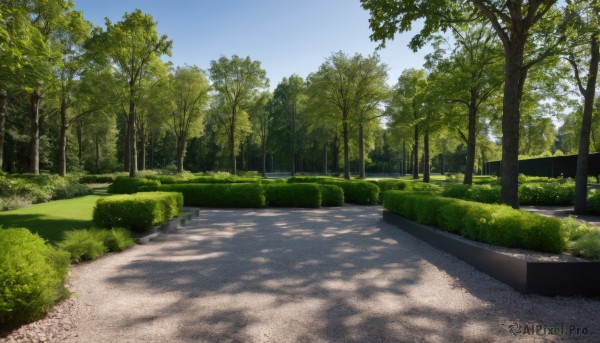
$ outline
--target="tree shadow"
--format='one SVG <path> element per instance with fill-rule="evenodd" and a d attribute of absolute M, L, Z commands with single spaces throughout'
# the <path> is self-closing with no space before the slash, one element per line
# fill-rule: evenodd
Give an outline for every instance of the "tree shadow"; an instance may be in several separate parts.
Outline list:
<path fill-rule="evenodd" d="M 155 295 L 157 301 L 150 306 L 156 315 L 140 314 L 135 307 L 122 309 L 119 331 L 147 326 L 150 321 L 165 326 L 177 324 L 173 334 L 179 341 L 249 342 L 254 341 L 311 342 L 315 341 L 344 342 L 463 341 L 492 341 L 511 338 L 507 326 L 513 321 L 560 324 L 556 321 L 583 320 L 585 311 L 598 311 L 598 303 L 576 298 L 551 298 L 523 295 L 451 256 L 438 250 L 382 221 L 380 207 L 345 206 L 337 209 L 303 210 L 299 209 L 223 210 L 207 209 L 182 229 L 151 244 L 152 249 L 117 270 L 108 281 L 112 286 Z M 597 317 L 583 324 L 599 328 Z M 169 300 L 161 301 L 168 294 Z"/>

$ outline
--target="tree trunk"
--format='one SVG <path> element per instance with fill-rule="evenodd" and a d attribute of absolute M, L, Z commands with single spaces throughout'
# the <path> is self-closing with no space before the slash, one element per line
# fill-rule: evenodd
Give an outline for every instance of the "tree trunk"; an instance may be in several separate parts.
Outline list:
<path fill-rule="evenodd" d="M 3 158 L 5 130 L 6 120 L 8 109 L 8 93 L 4 90 L 0 90 L 0 171 L 2 170 L 3 164 Z"/>
<path fill-rule="evenodd" d="M 245 143 L 241 142 L 243 143 L 240 143 L 240 158 L 241 170 L 244 171 L 246 170 L 245 152 Z"/>
<path fill-rule="evenodd" d="M 503 105 L 502 128 L 502 152 L 501 175 L 501 202 L 519 209 L 518 186 L 518 162 L 519 140 L 520 116 L 520 105 L 522 96 L 523 86 L 526 76 L 526 71 L 523 67 L 525 38 L 514 34 L 510 46 L 505 47 L 505 79 Z M 518 31 L 515 27 L 512 32 Z"/>
<path fill-rule="evenodd" d="M 140 159 L 141 157 L 140 166 L 140 170 L 146 170 L 146 138 L 145 133 L 143 128 L 140 134 Z"/>
<path fill-rule="evenodd" d="M 136 142 L 137 144 L 136 135 L 136 119 L 137 121 L 136 108 L 134 100 L 135 93 L 132 85 L 130 92 L 131 97 L 129 102 L 130 104 L 128 123 L 129 152 L 129 177 L 137 177 L 137 153 Z"/>
<path fill-rule="evenodd" d="M 406 175 L 406 169 L 407 171 L 406 162 L 406 142 L 407 141 L 403 140 L 402 153 L 402 161 L 401 172 L 402 176 Z"/>
<path fill-rule="evenodd" d="M 123 161 L 124 171 L 129 171 L 130 146 L 129 141 L 129 122 L 126 118 L 125 121 L 125 128 L 123 134 L 124 134 L 123 145 L 124 146 L 123 153 Z"/>
<path fill-rule="evenodd" d="M 332 142 L 333 147 L 332 152 L 333 150 L 332 163 L 332 172 L 335 177 L 339 172 L 339 139 L 337 135 L 334 137 L 333 144 Z"/>
<path fill-rule="evenodd" d="M 364 132 L 363 123 L 359 124 L 359 143 L 358 141 L 359 154 L 358 159 L 359 157 L 359 177 L 364 178 L 366 174 L 365 171 L 364 147 Z"/>
<path fill-rule="evenodd" d="M 94 142 L 95 144 L 95 172 L 98 173 L 100 172 L 99 167 L 99 161 L 100 157 L 99 148 L 100 144 L 99 143 L 99 137 L 96 135 Z"/>
<path fill-rule="evenodd" d="M 35 90 L 34 92 L 30 94 L 30 109 L 29 113 L 30 121 L 30 173 L 39 174 L 39 122 L 40 118 L 39 113 L 39 107 L 42 97 L 42 96 L 39 90 Z"/>
<path fill-rule="evenodd" d="M 66 150 L 67 142 L 67 134 L 68 124 L 66 110 L 67 110 L 66 101 L 65 97 L 61 97 L 60 117 L 61 123 L 60 127 L 59 146 L 59 168 L 58 172 L 60 176 L 64 177 L 67 172 Z"/>
<path fill-rule="evenodd" d="M 78 159 L 81 164 L 83 153 L 83 138 L 82 125 L 82 121 L 78 120 L 76 129 L 76 133 L 78 146 Z"/>
<path fill-rule="evenodd" d="M 344 160 L 344 178 L 348 180 L 350 179 L 349 155 L 349 139 L 348 124 L 346 120 L 344 120 L 343 125 L 343 138 Z"/>
<path fill-rule="evenodd" d="M 292 177 L 296 175 L 296 157 L 297 159 L 296 150 L 296 142 L 295 121 L 295 107 L 291 112 L 291 123 L 292 137 L 291 154 L 290 173 Z"/>
<path fill-rule="evenodd" d="M 177 137 L 176 149 L 177 149 L 176 153 L 177 159 L 177 172 L 182 174 L 183 170 L 184 153 L 185 147 L 185 140 L 181 137 Z"/>
<path fill-rule="evenodd" d="M 595 96 L 595 90 L 598 71 L 599 55 L 599 50 L 597 37 L 594 33 L 591 40 L 591 51 L 590 63 L 586 88 L 583 93 L 584 99 L 584 107 L 582 123 L 580 132 L 579 149 L 578 153 L 576 177 L 575 198 L 575 213 L 582 214 L 586 212 L 587 200 L 587 183 L 589 155 L 590 137 L 592 118 Z"/>
<path fill-rule="evenodd" d="M 230 124 L 229 140 L 230 164 L 230 172 L 233 176 L 234 175 L 236 174 L 236 166 L 235 145 L 235 113 L 234 113 L 229 124 Z"/>
<path fill-rule="evenodd" d="M 266 158 L 267 160 L 266 154 L 267 156 L 266 147 L 266 143 L 264 139 L 263 140 L 261 143 L 261 153 L 262 157 L 261 170 L 261 174 L 264 179 L 266 176 Z"/>
<path fill-rule="evenodd" d="M 324 154 L 323 171 L 324 175 L 327 175 L 328 173 L 328 145 L 326 141 L 324 144 Z"/>
<path fill-rule="evenodd" d="M 418 156 L 419 134 L 419 130 L 418 126 L 414 126 L 414 139 L 412 156 L 413 158 L 412 165 L 412 169 L 413 179 L 419 179 L 419 167 L 418 160 L 419 160 Z"/>
<path fill-rule="evenodd" d="M 149 162 L 151 170 L 153 167 L 154 169 L 154 135 L 151 133 L 149 136 L 150 151 L 149 156 Z"/>
<path fill-rule="evenodd" d="M 475 160 L 476 144 L 476 112 L 477 90 L 472 86 L 471 91 L 471 98 L 469 103 L 468 116 L 467 148 L 467 156 L 465 174 L 463 183 L 467 185 L 471 185 L 473 180 L 473 176 Z"/>
<path fill-rule="evenodd" d="M 429 133 L 427 130 L 424 135 L 424 167 L 423 172 L 424 170 L 423 182 L 425 182 L 429 183 L 430 181 L 430 159 L 429 138 Z"/>

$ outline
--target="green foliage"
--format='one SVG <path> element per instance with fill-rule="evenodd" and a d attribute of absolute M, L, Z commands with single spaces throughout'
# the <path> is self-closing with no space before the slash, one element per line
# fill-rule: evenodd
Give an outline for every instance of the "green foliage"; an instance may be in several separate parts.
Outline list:
<path fill-rule="evenodd" d="M 109 174 L 108 175 L 104 174 L 106 175 L 86 175 L 82 176 L 79 178 L 79 182 L 84 184 L 95 183 L 111 183 L 113 182 L 115 178 L 114 176 Z"/>
<path fill-rule="evenodd" d="M 144 232 L 159 224 L 163 223 L 178 215 L 183 205 L 183 199 L 181 193 L 171 192 L 149 192 L 145 193 L 137 193 L 129 195 L 118 195 L 106 197 L 99 199 L 94 210 L 93 217 L 93 221 L 96 226 L 105 228 L 118 227 L 125 227 L 137 232 Z"/>
<path fill-rule="evenodd" d="M 590 258 L 595 259 L 600 259 L 600 231 L 596 230 L 595 232 L 589 232 L 584 234 L 579 238 L 572 243 L 571 248 L 574 254 L 581 256 Z"/>
<path fill-rule="evenodd" d="M 443 190 L 441 195 L 445 197 L 468 200 L 485 203 L 500 203 L 500 189 L 498 186 L 484 185 L 472 185 L 472 186 L 461 184 L 449 184 L 444 186 Z"/>
<path fill-rule="evenodd" d="M 324 181 L 346 181 L 342 179 L 326 176 L 296 176 L 286 179 L 287 184 L 288 183 L 321 183 Z"/>
<path fill-rule="evenodd" d="M 322 196 L 322 206 L 343 206 L 344 202 L 344 193 L 341 187 L 335 185 L 321 184 L 320 189 Z"/>
<path fill-rule="evenodd" d="M 138 187 L 144 186 L 151 187 L 156 187 L 160 185 L 160 181 L 156 180 L 152 180 L 145 178 L 132 178 L 125 176 L 118 176 L 114 181 L 108 188 L 108 192 L 114 194 L 132 194 L 138 192 Z"/>
<path fill-rule="evenodd" d="M 573 182 L 562 183 L 554 182 L 547 182 L 541 183 L 535 182 L 537 183 L 526 183 L 519 186 L 519 200 L 521 205 L 571 205 L 574 203 L 575 193 L 575 186 Z"/>
<path fill-rule="evenodd" d="M 422 223 L 437 226 L 447 231 L 454 232 L 471 239 L 496 245 L 557 253 L 566 249 L 567 235 L 562 226 L 561 221 L 553 218 L 544 217 L 521 211 L 502 205 L 486 204 L 441 197 L 425 194 L 400 191 L 389 191 L 384 194 L 384 207 L 391 212 Z"/>
<path fill-rule="evenodd" d="M 363 181 L 348 181 L 326 180 L 322 180 L 321 184 L 331 184 L 336 185 L 342 188 L 344 193 L 344 201 L 347 203 L 352 203 L 362 205 L 366 205 L 377 204 L 379 197 L 379 187 L 374 183 Z"/>
<path fill-rule="evenodd" d="M 594 213 L 600 213 L 600 192 L 593 191 L 588 195 L 587 206 L 587 210 Z"/>
<path fill-rule="evenodd" d="M 403 190 L 407 188 L 407 186 L 408 182 L 404 181 L 390 180 L 385 180 L 381 181 L 368 181 L 375 184 L 380 188 L 378 203 L 382 202 L 384 192 L 388 191 L 389 190 Z"/>
<path fill-rule="evenodd" d="M 92 192 L 87 186 L 80 184 L 78 178 L 70 176 L 62 177 L 55 175 L 44 174 L 40 175 L 28 174 L 20 174 L 16 175 L 0 176 L 0 210 L 10 210 L 26 206 L 37 203 L 70 198 L 86 195 Z"/>
<path fill-rule="evenodd" d="M 442 187 L 436 184 L 416 181 L 412 181 L 414 182 L 409 182 L 406 184 L 405 191 L 422 192 L 437 193 L 441 193 L 442 189 Z"/>
<path fill-rule="evenodd" d="M 0 282 L 0 331 L 7 328 L 39 318 L 48 311 L 53 304 L 67 295 L 64 283 L 69 263 L 69 258 L 67 253 L 60 251 L 45 243 L 43 239 L 24 228 L 0 229 Z"/>
<path fill-rule="evenodd" d="M 252 208 L 265 207 L 266 203 L 265 192 L 262 186 L 257 183 L 229 183 L 227 184 L 184 184 L 162 185 L 157 188 L 161 191 L 178 192 L 183 193 L 184 203 L 187 206 L 220 207 L 227 207 Z"/>
<path fill-rule="evenodd" d="M 268 206 L 277 207 L 308 207 L 317 208 L 321 207 L 322 199 L 321 191 L 318 184 L 308 183 L 299 183 L 295 184 L 270 184 L 264 186 Z"/>
<path fill-rule="evenodd" d="M 115 252 L 120 252 L 135 244 L 135 242 L 130 233 L 127 229 L 119 228 L 114 228 L 109 230 L 101 229 L 90 229 L 66 231 L 63 240 L 57 245 L 62 249 L 70 253 L 71 260 L 75 262 L 93 260 L 103 255 L 108 251 Z"/>

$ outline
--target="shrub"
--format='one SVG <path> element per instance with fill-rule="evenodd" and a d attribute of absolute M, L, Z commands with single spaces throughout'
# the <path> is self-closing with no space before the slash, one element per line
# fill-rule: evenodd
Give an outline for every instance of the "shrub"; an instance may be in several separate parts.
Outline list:
<path fill-rule="evenodd" d="M 146 193 L 139 193 L 128 195 L 118 195 L 101 198 L 97 202 L 93 214 L 93 221 L 96 226 L 105 228 L 118 227 L 125 227 L 137 232 L 143 232 L 148 230 L 157 225 L 165 222 L 179 214 L 183 203 L 183 199 L 181 193 L 167 192 L 150 192 Z"/>
<path fill-rule="evenodd" d="M 378 202 L 381 203 L 383 198 L 383 193 L 389 190 L 403 190 L 407 188 L 407 182 L 405 181 L 393 180 L 386 180 L 382 181 L 368 181 L 375 184 L 380 188 L 378 189 L 380 189 Z"/>
<path fill-rule="evenodd" d="M 64 233 L 64 237 L 62 241 L 58 243 L 58 247 L 66 251 L 70 254 L 71 260 L 74 262 L 86 261 L 93 260 L 105 254 L 108 250 L 104 243 L 104 237 L 96 230 L 77 230 L 67 231 Z"/>
<path fill-rule="evenodd" d="M 449 173 L 447 174 L 446 175 L 446 180 L 447 182 L 456 183 L 462 183 L 464 180 L 464 174 L 460 173 Z"/>
<path fill-rule="evenodd" d="M 118 176 L 114 181 L 108 188 L 108 192 L 114 194 L 132 194 L 138 192 L 138 187 L 145 186 L 156 187 L 160 185 L 160 181 L 156 180 L 152 180 L 145 178 L 132 178 L 124 176 Z"/>
<path fill-rule="evenodd" d="M 82 183 L 86 184 L 95 183 L 112 183 L 114 180 L 114 176 L 110 175 L 84 175 L 79 178 L 79 182 Z"/>
<path fill-rule="evenodd" d="M 596 213 L 600 213 L 600 192 L 594 192 L 590 192 L 588 196 L 587 202 L 587 206 L 586 206 L 588 211 Z"/>
<path fill-rule="evenodd" d="M 17 229 L 0 229 L 0 282 L 0 329 L 9 328 L 39 318 L 55 303 L 67 295 L 67 291 L 64 287 L 64 282 L 69 264 L 69 257 L 67 253 L 60 251 L 45 243 L 43 239 L 23 228 Z"/>
<path fill-rule="evenodd" d="M 300 184 L 273 184 L 265 185 L 264 187 L 268 206 L 279 207 L 309 207 L 318 208 L 321 206 L 322 198 L 319 185 L 311 183 L 304 183 Z"/>
<path fill-rule="evenodd" d="M 600 259 L 600 231 L 597 230 L 592 232 L 588 232 L 584 234 L 573 242 L 571 248 L 574 254 L 585 257 L 596 259 Z"/>
<path fill-rule="evenodd" d="M 344 179 L 342 179 L 326 176 L 295 176 L 287 179 L 288 184 L 289 183 L 320 183 L 323 181 L 344 181 Z"/>
<path fill-rule="evenodd" d="M 379 187 L 371 182 L 359 181 L 341 181 L 325 180 L 320 183 L 337 185 L 343 189 L 344 197 L 344 201 L 347 203 L 351 203 L 363 205 L 377 204 L 379 197 Z"/>
<path fill-rule="evenodd" d="M 438 194 L 436 193 L 441 193 L 443 188 L 437 184 L 421 182 L 417 181 L 412 181 L 414 182 L 407 182 L 405 190 L 409 191 L 418 192 L 426 192 L 433 193 Z"/>
<path fill-rule="evenodd" d="M 567 236 L 561 225 L 561 221 L 513 209 L 505 205 L 485 204 L 423 194 L 398 191 L 388 191 L 384 196 L 384 207 L 391 212 L 425 224 L 435 225 L 443 229 L 460 234 L 468 238 L 492 244 L 548 252 L 562 252 L 566 247 Z"/>
<path fill-rule="evenodd" d="M 445 185 L 441 194 L 443 197 L 447 197 L 459 199 L 468 199 L 469 197 L 469 193 L 470 187 L 469 185 L 461 184 L 447 184 L 449 185 Z"/>
<path fill-rule="evenodd" d="M 342 188 L 338 186 L 332 185 L 320 184 L 320 189 L 322 196 L 322 206 L 343 206 L 344 202 L 344 193 Z"/>
<path fill-rule="evenodd" d="M 62 249 L 70 253 L 71 259 L 74 262 L 93 260 L 103 255 L 108 251 L 119 252 L 135 244 L 135 242 L 129 231 L 123 228 L 114 228 L 110 230 L 102 229 L 90 229 L 66 231 L 63 240 L 57 244 Z"/>
<path fill-rule="evenodd" d="M 260 183 L 261 179 L 259 178 L 252 178 L 232 176 L 230 175 L 226 177 L 197 176 L 190 178 L 181 183 L 205 184 L 219 184 L 240 183 Z"/>
<path fill-rule="evenodd" d="M 184 204 L 188 206 L 219 207 L 226 207 L 251 208 L 264 207 L 266 204 L 265 192 L 262 186 L 256 183 L 250 184 L 185 184 L 163 185 L 159 186 L 158 191 L 179 192 L 183 194 Z"/>
<path fill-rule="evenodd" d="M 16 209 L 29 206 L 32 204 L 32 200 L 26 197 L 20 196 L 16 196 L 12 195 L 14 196 L 0 197 L 0 211 L 7 211 Z"/>
<path fill-rule="evenodd" d="M 519 186 L 519 202 L 523 205 L 571 205 L 574 203 L 575 187 L 573 182 L 560 183 L 556 182 L 547 182 L 545 183 L 526 183 Z"/>

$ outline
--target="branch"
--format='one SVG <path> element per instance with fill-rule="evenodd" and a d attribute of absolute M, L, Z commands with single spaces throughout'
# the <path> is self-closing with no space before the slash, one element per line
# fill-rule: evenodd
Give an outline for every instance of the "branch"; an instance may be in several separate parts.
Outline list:
<path fill-rule="evenodd" d="M 509 37 L 506 32 L 502 27 L 499 21 L 498 22 L 498 17 L 494 14 L 494 10 L 499 11 L 498 9 L 491 9 L 486 6 L 481 0 L 472 0 L 474 4 L 488 19 L 493 27 L 505 46 L 509 46 L 511 42 Z"/>
<path fill-rule="evenodd" d="M 575 78 L 577 82 L 578 87 L 582 95 L 585 97 L 588 91 L 584 88 L 581 80 L 578 66 L 575 60 L 571 58 L 566 58 L 567 61 L 572 65 L 574 72 Z"/>

